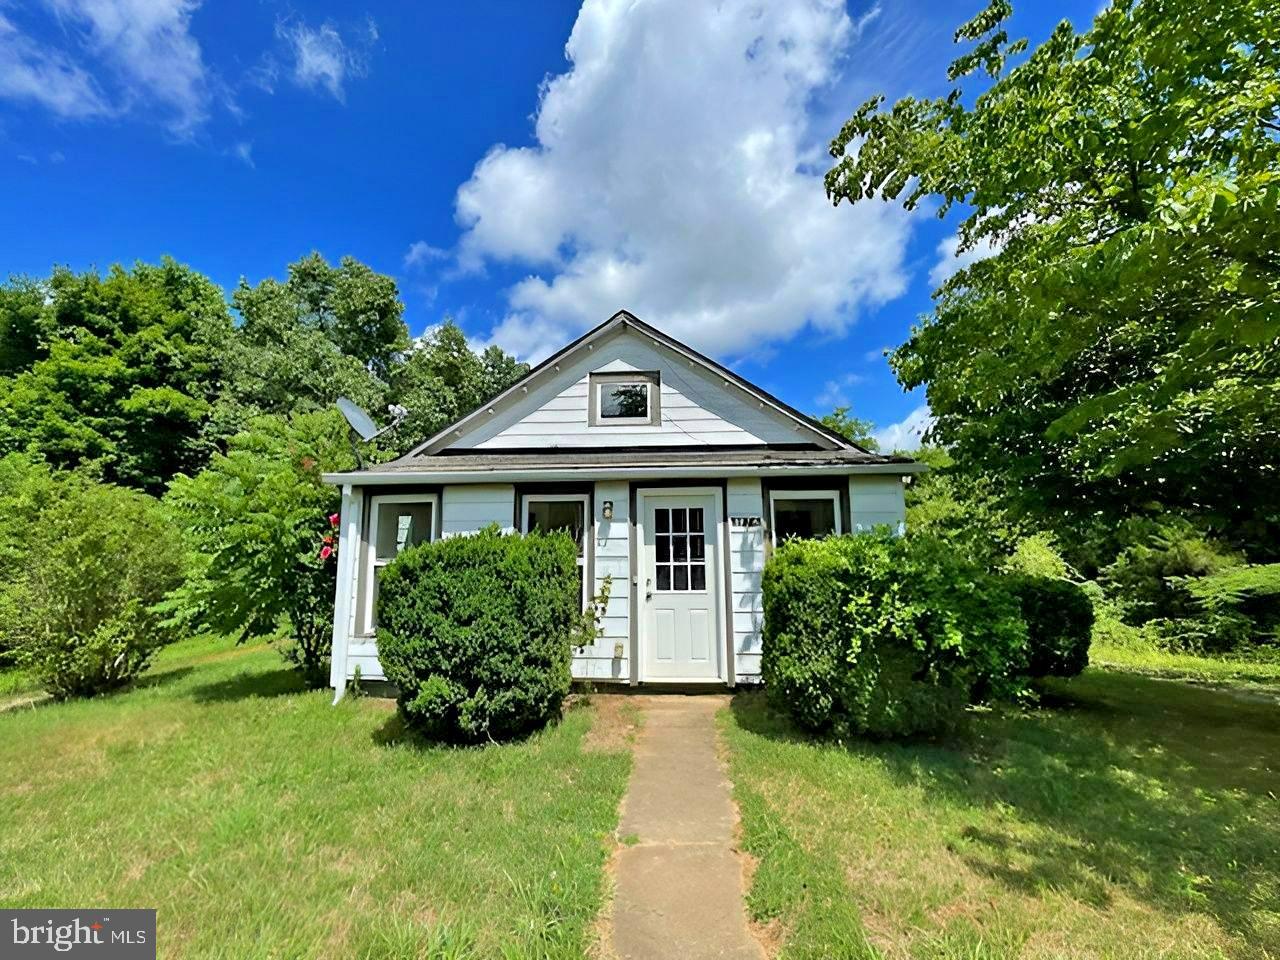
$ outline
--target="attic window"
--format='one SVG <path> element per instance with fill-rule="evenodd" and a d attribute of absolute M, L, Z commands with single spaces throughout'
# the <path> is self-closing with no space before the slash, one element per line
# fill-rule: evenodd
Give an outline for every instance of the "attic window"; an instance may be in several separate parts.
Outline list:
<path fill-rule="evenodd" d="M 590 425 L 595 426 L 656 425 L 660 422 L 660 380 L 658 371 L 648 372 L 608 373 L 592 374 L 590 378 Z"/>

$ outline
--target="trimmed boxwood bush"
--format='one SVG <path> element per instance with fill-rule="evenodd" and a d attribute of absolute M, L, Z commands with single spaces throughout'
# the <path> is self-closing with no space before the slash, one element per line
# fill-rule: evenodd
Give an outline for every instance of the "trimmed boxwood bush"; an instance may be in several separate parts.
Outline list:
<path fill-rule="evenodd" d="M 455 537 L 406 549 L 380 573 L 378 604 L 378 650 L 387 678 L 399 687 L 399 707 L 409 724 L 438 739 L 466 742 L 516 737 L 539 728 L 558 714 L 570 686 L 571 644 L 581 641 L 584 624 L 574 542 L 563 533 L 506 535 L 493 526 L 473 536 Z"/>
<path fill-rule="evenodd" d="M 1056 578 L 1016 575 L 1008 578 L 1008 585 L 1020 602 L 1021 614 L 1027 626 L 1028 638 L 1027 675 L 1031 677 L 1057 676 L 1072 677 L 1081 673 L 1088 663 L 1088 652 L 1094 619 L 1093 606 L 1084 589 L 1072 582 Z"/>
<path fill-rule="evenodd" d="M 762 674 L 771 698 L 803 726 L 813 731 L 885 737 L 944 732 L 955 726 L 977 689 L 992 697 L 1010 694 L 1018 688 L 1027 635 L 1015 599 L 996 576 L 989 575 L 935 538 L 918 535 L 898 537 L 884 532 L 788 542 L 780 547 L 766 565 L 763 581 L 764 631 Z"/>

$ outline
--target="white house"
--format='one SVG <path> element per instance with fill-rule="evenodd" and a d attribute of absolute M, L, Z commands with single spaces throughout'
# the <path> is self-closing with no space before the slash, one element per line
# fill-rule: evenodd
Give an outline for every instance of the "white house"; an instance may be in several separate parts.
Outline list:
<path fill-rule="evenodd" d="M 331 681 L 339 697 L 351 678 L 382 679 L 375 638 L 377 572 L 408 544 L 472 532 L 495 523 L 508 530 L 569 529 L 579 540 L 585 602 L 610 584 L 601 635 L 593 646 L 574 651 L 573 676 L 594 681 L 738 684 L 759 681 L 762 619 L 761 575 L 772 545 L 786 537 L 904 525 L 903 484 L 924 465 L 863 450 L 718 364 L 623 311 L 550 357 L 504 393 L 391 462 L 325 478 L 343 489 Z"/>

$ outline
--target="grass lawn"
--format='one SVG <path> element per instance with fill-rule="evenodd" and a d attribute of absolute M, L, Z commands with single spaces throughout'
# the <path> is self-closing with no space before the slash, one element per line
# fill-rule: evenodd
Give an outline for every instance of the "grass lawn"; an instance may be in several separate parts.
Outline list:
<path fill-rule="evenodd" d="M 521 744 L 454 750 L 407 742 L 388 701 L 352 698 L 331 709 L 329 692 L 304 691 L 272 650 L 193 640 L 167 649 L 137 689 L 92 701 L 27 707 L 0 714 L 0 903 L 8 907 L 156 907 L 160 956 L 249 958 L 340 957 L 581 957 L 591 946 L 593 925 L 605 895 L 604 865 L 629 767 L 624 714 L 591 705 L 571 709 L 563 722 Z"/>
<path fill-rule="evenodd" d="M 760 860 L 747 903 L 754 918 L 772 924 L 784 957 L 1045 958 L 1280 957 L 1280 707 L 1264 699 L 1092 668 L 1078 679 L 1055 686 L 1051 705 L 1036 711 L 979 714 L 966 737 L 946 744 L 822 744 L 799 735 L 756 694 L 739 695 L 722 718 L 747 849 Z"/>
<path fill-rule="evenodd" d="M 1176 679 L 1186 679 L 1210 683 L 1241 683 L 1262 685 L 1280 690 L 1280 648 L 1260 648 L 1247 656 L 1208 657 L 1167 651 L 1148 645 L 1130 645 L 1099 643 L 1096 639 L 1090 649 L 1090 661 L 1099 665 L 1154 676 Z"/>

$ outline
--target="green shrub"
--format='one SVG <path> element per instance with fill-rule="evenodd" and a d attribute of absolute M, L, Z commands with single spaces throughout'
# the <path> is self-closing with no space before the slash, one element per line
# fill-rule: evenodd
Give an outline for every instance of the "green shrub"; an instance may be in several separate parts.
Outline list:
<path fill-rule="evenodd" d="M 1187 524 L 1170 523 L 1146 541 L 1128 546 L 1102 572 L 1101 579 L 1108 592 L 1120 605 L 1126 622 L 1140 625 L 1152 620 L 1194 618 L 1201 612 L 1201 607 L 1186 585 L 1189 579 L 1209 577 L 1240 565 L 1241 559 L 1198 533 Z"/>
<path fill-rule="evenodd" d="M 1019 600 L 1022 617 L 1026 624 L 1028 640 L 1026 674 L 1031 677 L 1057 676 L 1070 677 L 1080 674 L 1088 663 L 1088 652 L 1094 621 L 1093 605 L 1084 589 L 1075 583 L 1050 577 L 1015 575 L 1008 578 L 1008 586 Z"/>
<path fill-rule="evenodd" d="M 565 534 L 502 535 L 492 526 L 473 536 L 450 538 L 406 549 L 381 572 L 378 594 L 378 650 L 387 678 L 399 687 L 399 706 L 408 723 L 437 739 L 466 742 L 515 737 L 539 728 L 558 714 L 570 684 L 571 645 L 584 642 L 585 623 L 576 571 L 576 546 Z"/>
<path fill-rule="evenodd" d="M 57 698 L 98 693 L 123 685 L 144 670 L 153 651 L 173 638 L 153 608 L 182 578 L 184 553 L 180 537 L 158 501 L 137 491 L 70 478 L 30 526 L 31 547 L 21 577 L 11 585 L 11 609 L 17 616 L 19 662 Z"/>
<path fill-rule="evenodd" d="M 32 527 L 39 515 L 56 497 L 60 487 L 59 478 L 46 464 L 33 461 L 23 454 L 12 453 L 0 459 L 0 667 L 10 666 L 15 660 L 17 643 L 23 633 L 19 626 L 22 603 L 20 582 L 26 568 L 26 560 L 35 542 Z"/>
<path fill-rule="evenodd" d="M 1019 687 L 1027 634 L 1015 600 L 1001 582 L 932 536 L 895 537 L 884 532 L 787 543 L 778 548 L 766 566 L 763 580 L 764 630 L 762 673 L 772 699 L 809 730 L 893 736 L 942 732 L 954 727 L 977 690 L 994 697 L 1012 695 Z"/>

